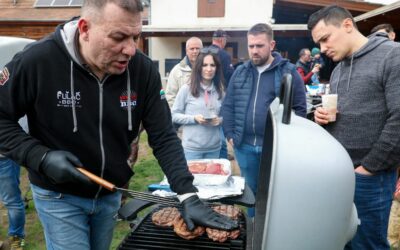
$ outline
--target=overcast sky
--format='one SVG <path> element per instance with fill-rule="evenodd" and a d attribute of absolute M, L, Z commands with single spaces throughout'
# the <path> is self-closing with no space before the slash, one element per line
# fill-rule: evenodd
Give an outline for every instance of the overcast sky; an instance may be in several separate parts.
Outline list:
<path fill-rule="evenodd" d="M 383 4 L 390 4 L 399 0 L 366 0 L 366 2 L 378 3 Z"/>

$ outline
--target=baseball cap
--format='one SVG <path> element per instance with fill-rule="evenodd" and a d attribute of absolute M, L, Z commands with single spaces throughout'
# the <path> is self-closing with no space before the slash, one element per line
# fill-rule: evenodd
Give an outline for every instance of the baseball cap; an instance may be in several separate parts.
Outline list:
<path fill-rule="evenodd" d="M 221 29 L 216 30 L 213 34 L 213 37 L 217 38 L 220 37 L 229 37 L 225 31 Z"/>
<path fill-rule="evenodd" d="M 317 54 L 320 54 L 320 49 L 319 49 L 315 47 L 314 47 L 311 52 L 311 55 L 314 56 Z"/>

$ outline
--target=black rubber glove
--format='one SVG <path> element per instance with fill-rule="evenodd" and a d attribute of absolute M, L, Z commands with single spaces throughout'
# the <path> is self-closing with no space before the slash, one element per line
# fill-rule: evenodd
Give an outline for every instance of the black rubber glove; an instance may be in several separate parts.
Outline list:
<path fill-rule="evenodd" d="M 58 151 L 56 150 L 47 152 L 45 156 L 40 165 L 39 170 L 47 176 L 55 184 L 60 184 L 72 182 L 81 182 L 86 184 L 91 185 L 90 179 L 78 171 L 75 167 L 80 167 L 83 165 L 76 156 L 69 152 L 65 151 Z"/>
<path fill-rule="evenodd" d="M 199 196 L 195 195 L 184 200 L 182 203 L 184 209 L 183 212 L 183 218 L 185 221 L 189 230 L 192 231 L 195 227 L 195 222 L 197 225 L 229 231 L 238 228 L 238 223 L 223 215 L 217 213 L 209 207 L 204 204 L 198 197 Z"/>

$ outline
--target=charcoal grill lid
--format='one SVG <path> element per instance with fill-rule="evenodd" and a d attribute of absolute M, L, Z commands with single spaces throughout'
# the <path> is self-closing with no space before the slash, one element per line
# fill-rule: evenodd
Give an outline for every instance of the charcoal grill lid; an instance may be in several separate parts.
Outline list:
<path fill-rule="evenodd" d="M 352 161 L 346 150 L 336 139 L 320 126 L 307 119 L 293 115 L 292 117 L 285 117 L 285 109 L 291 106 L 283 100 L 283 105 L 278 105 L 278 98 L 271 103 L 270 107 L 273 112 L 272 119 L 272 129 L 265 133 L 265 138 L 270 140 L 264 141 L 262 163 L 259 170 L 265 170 L 263 182 L 268 185 L 259 185 L 257 196 L 253 242 L 253 249 L 342 249 L 353 236 L 357 228 L 357 213 L 353 203 L 355 182 L 355 175 Z M 260 208 L 261 202 L 266 202 L 265 206 Z M 263 196 L 260 191 L 261 187 L 265 191 Z M 265 215 L 263 220 L 260 220 L 260 215 Z M 266 150 L 271 151 L 265 156 Z M 327 196 L 325 190 L 330 190 Z M 290 94 L 285 95 L 290 98 Z"/>
<path fill-rule="evenodd" d="M 271 168 L 273 159 L 274 141 L 274 128 L 272 116 L 273 116 L 270 107 L 266 118 L 266 122 L 261 160 L 259 167 L 259 175 L 257 193 L 257 202 L 255 212 L 253 244 L 254 249 L 262 249 L 263 240 L 267 209 L 267 204 L 270 188 L 269 183 L 264 180 L 270 180 L 271 174 Z M 284 111 L 282 117 L 282 123 L 286 124 L 290 124 L 291 118 L 291 113 L 293 94 L 292 76 L 290 74 L 286 74 L 282 77 L 280 93 L 280 103 L 284 105 Z"/>

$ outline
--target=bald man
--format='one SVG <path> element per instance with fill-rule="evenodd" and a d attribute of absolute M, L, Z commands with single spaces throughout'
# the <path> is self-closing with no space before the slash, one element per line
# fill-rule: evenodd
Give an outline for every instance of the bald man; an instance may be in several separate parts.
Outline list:
<path fill-rule="evenodd" d="M 178 64 L 174 66 L 169 75 L 166 88 L 165 95 L 170 108 L 172 108 L 174 102 L 177 94 L 180 88 L 184 84 L 189 84 L 192 68 L 199 54 L 200 50 L 203 46 L 201 39 L 197 37 L 190 37 L 186 42 L 186 56 Z"/>

